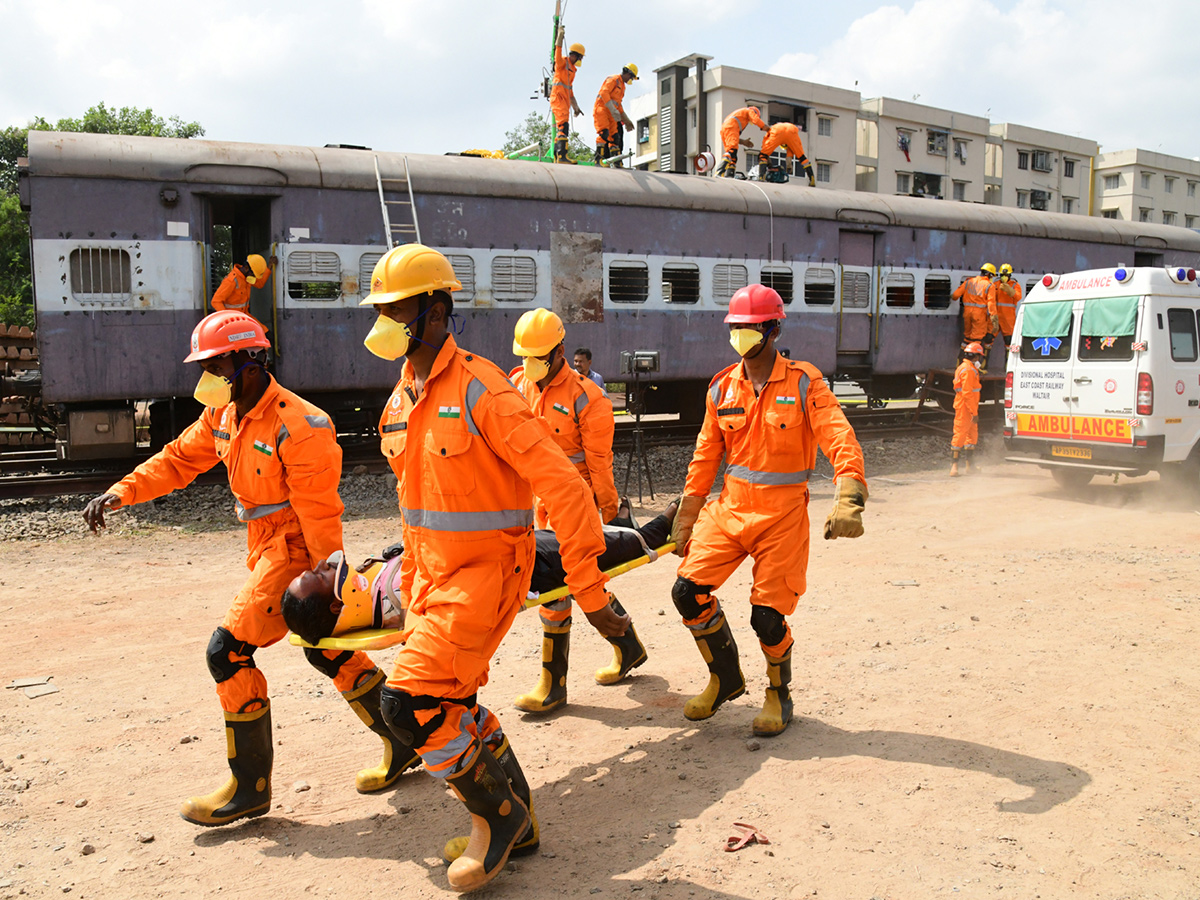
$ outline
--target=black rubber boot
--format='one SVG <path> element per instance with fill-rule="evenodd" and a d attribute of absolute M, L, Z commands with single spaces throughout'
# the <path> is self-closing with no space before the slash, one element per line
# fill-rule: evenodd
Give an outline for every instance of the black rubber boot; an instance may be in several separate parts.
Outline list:
<path fill-rule="evenodd" d="M 450 865 L 447 872 L 450 886 L 461 893 L 484 886 L 502 870 L 515 843 L 527 832 L 531 819 L 527 808 L 515 794 L 504 770 L 488 748 L 480 743 L 476 753 L 459 772 L 447 778 L 447 783 L 466 806 L 471 815 L 472 829 L 466 848 Z"/>
<path fill-rule="evenodd" d="M 791 679 L 791 663 L 792 649 L 790 648 L 783 658 L 777 659 L 765 654 L 769 682 L 762 711 L 753 721 L 753 733 L 758 736 L 774 736 L 782 733 L 791 721 L 793 713 L 793 702 L 791 698 L 789 687 Z"/>
<path fill-rule="evenodd" d="M 716 623 L 704 631 L 692 634 L 710 671 L 709 683 L 703 692 L 687 701 L 684 708 L 684 716 L 690 720 L 702 720 L 711 717 L 724 702 L 740 696 L 745 692 L 745 679 L 740 667 L 737 647 L 725 617 L 721 612 Z"/>
<path fill-rule="evenodd" d="M 647 659 L 647 653 L 637 635 L 632 620 L 624 635 L 617 637 L 605 637 L 614 649 L 614 658 L 609 666 L 596 670 L 595 681 L 602 685 L 613 685 L 623 680 L 631 670 L 643 664 Z M 616 614 L 621 617 L 627 613 L 614 595 L 610 604 Z"/>
<path fill-rule="evenodd" d="M 571 621 L 569 617 L 562 625 L 552 626 L 543 620 L 542 668 L 538 683 L 531 692 L 517 697 L 514 702 L 517 708 L 530 713 L 548 713 L 565 705 L 567 701 L 566 683 L 568 667 Z"/>
<path fill-rule="evenodd" d="M 380 710 L 381 691 L 386 679 L 385 673 L 377 667 L 372 673 L 368 673 L 362 684 L 342 695 L 365 725 L 383 741 L 384 746 L 382 762 L 377 766 L 359 771 L 356 777 L 356 789 L 361 793 L 374 793 L 391 788 L 404 772 L 421 764 L 420 756 L 398 741 L 382 717 Z"/>
<path fill-rule="evenodd" d="M 216 826 L 265 814 L 270 810 L 271 792 L 270 780 L 273 762 L 273 753 L 270 705 L 268 700 L 261 709 L 246 713 L 225 712 L 227 751 L 231 776 L 223 786 L 208 795 L 190 798 L 184 802 L 180 814 L 185 820 L 201 826 Z"/>
<path fill-rule="evenodd" d="M 506 735 L 498 746 L 490 749 L 507 777 L 514 794 L 526 807 L 530 815 L 530 824 L 513 846 L 509 856 L 524 856 L 533 854 L 540 846 L 540 830 L 537 818 L 533 808 L 530 788 L 510 746 Z M 469 842 L 469 837 L 464 836 L 454 838 L 447 842 L 443 850 L 443 858 L 449 864 L 462 855 Z"/>

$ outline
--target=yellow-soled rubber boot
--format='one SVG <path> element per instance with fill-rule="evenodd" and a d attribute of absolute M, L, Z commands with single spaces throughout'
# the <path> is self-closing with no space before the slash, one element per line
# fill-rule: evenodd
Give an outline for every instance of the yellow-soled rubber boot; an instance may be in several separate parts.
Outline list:
<path fill-rule="evenodd" d="M 518 696 L 513 703 L 517 708 L 526 712 L 544 714 L 565 706 L 567 701 L 566 681 L 567 677 L 571 623 L 569 618 L 562 625 L 553 626 L 543 620 L 542 670 L 537 684 L 531 692 Z"/>
<path fill-rule="evenodd" d="M 378 766 L 361 770 L 356 775 L 356 790 L 361 793 L 375 793 L 392 787 L 404 772 L 421 764 L 420 756 L 398 741 L 382 717 L 380 710 L 381 691 L 386 679 L 385 673 L 377 667 L 373 672 L 367 673 L 362 684 L 342 694 L 353 710 L 368 728 L 382 739 L 384 747 L 382 761 Z"/>
<path fill-rule="evenodd" d="M 540 829 L 532 801 L 530 788 L 510 746 L 507 735 L 492 752 L 508 780 L 514 794 L 527 807 L 530 817 L 530 823 L 524 834 L 520 836 L 510 852 L 510 856 L 524 856 L 532 854 L 538 849 L 540 842 Z M 462 855 L 470 840 L 468 836 L 454 837 L 444 845 L 443 858 L 449 864 Z"/>
<path fill-rule="evenodd" d="M 595 673 L 595 681 L 602 685 L 613 685 L 623 680 L 631 670 L 643 664 L 647 659 L 647 653 L 639 639 L 631 622 L 624 635 L 617 637 L 605 637 L 614 649 L 614 660 L 608 666 L 598 669 Z M 626 612 L 615 595 L 609 604 L 618 616 L 624 616 Z"/>
<path fill-rule="evenodd" d="M 792 648 L 790 648 L 784 657 L 777 659 L 765 654 L 769 684 L 766 691 L 762 712 L 753 720 L 753 733 L 758 736 L 774 736 L 782 733 L 791 721 L 793 713 L 793 703 L 790 692 Z"/>
<path fill-rule="evenodd" d="M 459 892 L 475 890 L 486 884 L 502 870 L 514 845 L 526 833 L 531 821 L 527 808 L 515 794 L 497 760 L 486 746 L 481 744 L 472 759 L 458 772 L 445 780 L 471 813 L 472 830 L 466 846 L 461 855 L 451 862 L 447 871 L 450 887 Z"/>
<path fill-rule="evenodd" d="M 207 795 L 186 799 L 180 811 L 182 818 L 194 824 L 205 826 L 223 825 L 245 818 L 260 816 L 269 811 L 271 799 L 270 779 L 273 762 L 273 753 L 270 705 L 268 700 L 261 709 L 246 713 L 225 712 L 227 752 L 231 776 L 222 787 Z"/>
<path fill-rule="evenodd" d="M 740 696 L 745 692 L 745 679 L 740 667 L 737 647 L 725 617 L 721 612 L 716 623 L 704 631 L 692 634 L 710 671 L 709 683 L 703 692 L 687 701 L 684 708 L 684 716 L 690 720 L 702 720 L 711 717 L 724 702 Z"/>

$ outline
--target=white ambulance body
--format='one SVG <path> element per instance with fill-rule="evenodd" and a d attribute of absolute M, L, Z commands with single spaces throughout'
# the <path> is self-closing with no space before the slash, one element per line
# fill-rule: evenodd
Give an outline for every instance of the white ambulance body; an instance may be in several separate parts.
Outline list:
<path fill-rule="evenodd" d="M 1047 467 L 1063 486 L 1083 486 L 1097 473 L 1140 475 L 1153 470 L 1188 477 L 1200 464 L 1200 291 L 1194 270 L 1186 267 L 1123 267 L 1044 276 L 1019 305 L 1007 362 L 1005 439 L 1007 449 L 1022 454 L 1008 459 Z"/>

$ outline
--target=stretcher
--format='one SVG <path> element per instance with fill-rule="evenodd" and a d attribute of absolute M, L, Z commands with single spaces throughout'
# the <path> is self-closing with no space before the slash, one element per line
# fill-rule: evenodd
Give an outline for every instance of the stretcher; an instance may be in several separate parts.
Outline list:
<path fill-rule="evenodd" d="M 307 643 L 294 633 L 289 635 L 289 642 L 294 646 L 324 650 L 352 651 L 365 651 L 386 649 L 402 642 L 401 629 L 364 629 L 322 639 L 315 644 Z M 605 575 L 611 579 L 653 561 L 675 549 L 675 542 L 669 542 L 652 552 L 604 570 Z M 525 607 L 529 609 L 561 599 L 570 593 L 569 588 L 564 585 L 549 591 L 538 593 L 531 592 L 525 601 Z"/>

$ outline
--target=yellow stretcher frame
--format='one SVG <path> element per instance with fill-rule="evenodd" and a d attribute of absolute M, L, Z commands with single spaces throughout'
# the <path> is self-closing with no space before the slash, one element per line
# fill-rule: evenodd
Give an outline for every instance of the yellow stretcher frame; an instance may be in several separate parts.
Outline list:
<path fill-rule="evenodd" d="M 295 646 L 312 649 L 348 651 L 365 651 L 386 649 L 402 642 L 401 631 L 397 629 L 365 629 L 322 639 L 316 644 L 309 644 L 293 633 L 289 635 L 289 643 Z M 527 609 L 546 604 L 569 595 L 569 590 L 565 585 L 557 588 L 526 599 L 524 604 Z M 610 568 L 603 573 L 612 579 L 648 563 L 652 560 L 648 554 Z M 657 556 L 665 555 L 675 549 L 675 542 L 670 542 L 656 549 Z"/>

